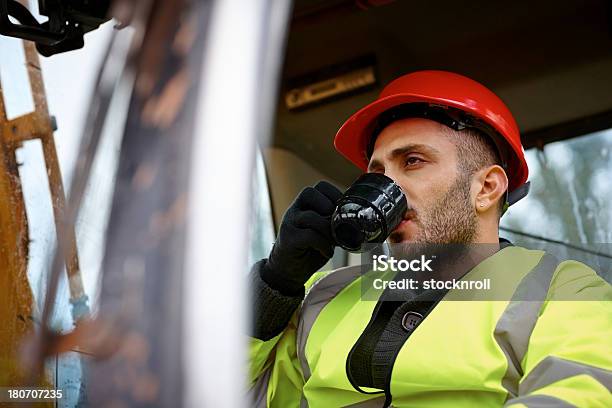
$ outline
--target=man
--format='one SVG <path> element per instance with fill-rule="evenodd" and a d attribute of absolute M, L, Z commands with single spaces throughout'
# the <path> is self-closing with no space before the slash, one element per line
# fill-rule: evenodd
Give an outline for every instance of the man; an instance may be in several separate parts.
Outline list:
<path fill-rule="evenodd" d="M 358 267 L 343 268 L 329 273 L 315 273 L 334 253 L 329 217 L 342 193 L 325 181 L 302 191 L 283 218 L 277 240 L 268 258 L 255 264 L 251 277 L 254 290 L 254 329 L 250 352 L 252 393 L 256 406 L 369 407 L 578 406 L 612 406 L 612 310 L 610 286 L 585 265 L 572 261 L 560 262 L 548 254 L 501 243 L 498 234 L 499 218 L 508 207 L 526 194 L 527 168 L 516 123 L 503 102 L 484 86 L 460 75 L 438 71 L 421 71 L 398 78 L 385 88 L 378 99 L 349 118 L 336 135 L 335 148 L 364 171 L 384 173 L 402 188 L 410 207 L 387 241 L 393 244 L 455 244 L 496 246 L 492 254 L 472 268 L 462 279 L 490 278 L 504 284 L 497 288 L 498 299 L 477 296 L 470 301 L 450 300 L 457 292 L 451 289 L 442 300 L 421 299 L 421 295 L 402 301 L 384 302 L 386 293 L 379 293 L 377 302 L 362 299 L 364 279 Z"/>

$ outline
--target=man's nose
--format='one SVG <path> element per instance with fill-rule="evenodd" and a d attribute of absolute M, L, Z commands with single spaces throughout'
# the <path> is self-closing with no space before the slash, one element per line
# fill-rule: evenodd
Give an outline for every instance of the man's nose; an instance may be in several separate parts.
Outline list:
<path fill-rule="evenodd" d="M 399 176 L 398 172 L 393 170 L 394 169 L 384 169 L 384 171 L 382 173 L 386 176 L 390 178 L 403 189 L 403 187 L 401 184 L 401 179 Z"/>
<path fill-rule="evenodd" d="M 407 199 L 409 198 L 409 194 L 408 192 L 409 188 L 406 184 L 401 176 L 401 173 L 397 170 L 395 170 L 391 168 L 385 168 L 381 173 L 390 178 L 399 186 L 406 197 Z"/>

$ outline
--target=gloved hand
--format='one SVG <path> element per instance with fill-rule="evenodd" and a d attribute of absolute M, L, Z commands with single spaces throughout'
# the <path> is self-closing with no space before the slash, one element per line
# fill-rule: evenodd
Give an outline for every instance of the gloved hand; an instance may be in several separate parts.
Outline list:
<path fill-rule="evenodd" d="M 326 181 L 321 181 L 314 187 L 308 187 L 301 191 L 294 202 L 285 213 L 280 227 L 278 236 L 271 252 L 261 271 L 261 278 L 271 287 L 288 296 L 295 296 L 303 294 L 305 282 L 332 257 L 335 245 L 331 230 L 331 217 L 336 205 L 342 194 L 336 187 Z"/>

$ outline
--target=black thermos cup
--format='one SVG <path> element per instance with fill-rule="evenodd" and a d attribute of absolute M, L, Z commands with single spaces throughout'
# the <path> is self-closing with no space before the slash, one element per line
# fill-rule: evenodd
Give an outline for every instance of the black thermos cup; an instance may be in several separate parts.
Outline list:
<path fill-rule="evenodd" d="M 365 244 L 382 243 L 399 224 L 402 220 L 407 210 L 407 201 L 400 187 L 391 178 L 379 173 L 366 173 L 361 176 L 351 185 L 338 202 L 331 220 L 332 234 L 337 244 L 350 252 L 365 252 Z"/>

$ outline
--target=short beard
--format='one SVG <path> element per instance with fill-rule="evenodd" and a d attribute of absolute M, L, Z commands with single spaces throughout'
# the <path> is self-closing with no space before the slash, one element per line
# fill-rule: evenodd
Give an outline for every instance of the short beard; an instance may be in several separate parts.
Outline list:
<path fill-rule="evenodd" d="M 422 232 L 415 240 L 420 243 L 426 243 L 445 244 L 449 243 L 466 244 L 473 243 L 476 236 L 477 228 L 477 216 L 470 199 L 470 177 L 463 172 L 459 172 L 457 179 L 444 195 L 441 200 L 437 200 L 431 208 L 421 210 L 422 215 L 416 214 L 421 224 Z"/>
<path fill-rule="evenodd" d="M 406 273 L 397 276 L 412 278 L 422 281 L 433 277 L 437 279 L 458 279 L 492 253 L 491 246 L 473 245 L 477 232 L 477 215 L 470 198 L 470 191 L 471 177 L 465 173 L 459 172 L 457 178 L 440 199 L 434 199 L 429 207 L 416 211 L 416 220 L 420 225 L 420 232 L 415 238 L 414 242 L 390 245 L 389 251 L 395 258 L 414 259 L 424 255 L 429 259 L 433 259 L 432 266 L 434 272 L 426 272 Z"/>

